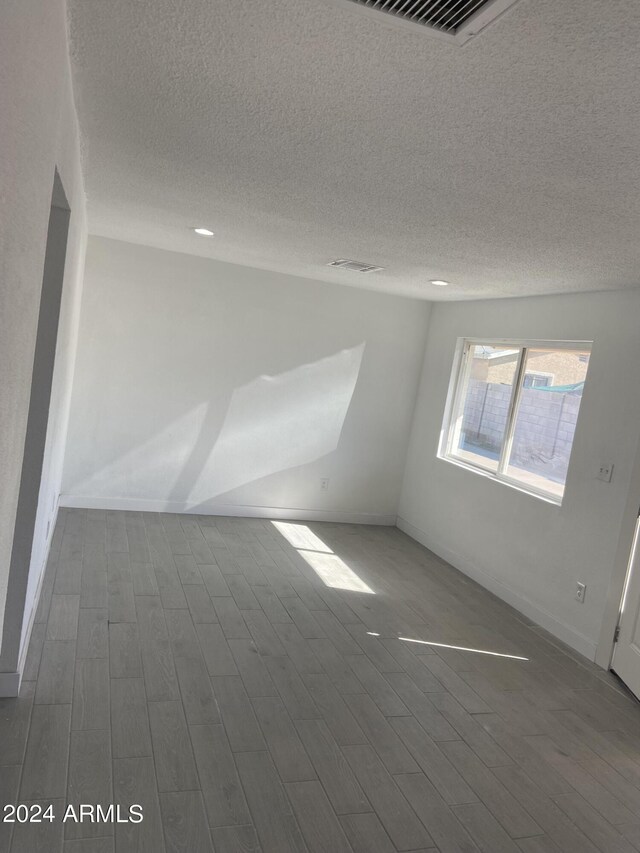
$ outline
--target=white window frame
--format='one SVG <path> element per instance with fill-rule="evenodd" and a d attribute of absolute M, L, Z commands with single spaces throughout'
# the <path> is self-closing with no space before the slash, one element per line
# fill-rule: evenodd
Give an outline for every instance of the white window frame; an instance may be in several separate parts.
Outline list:
<path fill-rule="evenodd" d="M 508 475 L 506 470 L 513 442 L 518 407 L 523 388 L 527 350 L 532 349 L 542 349 L 578 351 L 591 353 L 593 341 L 569 341 L 491 338 L 458 338 L 448 392 L 443 423 L 437 455 L 439 459 L 484 476 L 555 505 L 561 505 L 564 495 L 559 496 L 551 492 L 523 482 Z M 461 398 L 467 387 L 472 360 L 468 357 L 471 348 L 478 345 L 498 346 L 519 351 L 503 440 L 497 471 L 455 456 L 453 447 L 458 447 L 462 422 Z M 572 445 L 569 466 L 573 451 Z"/>

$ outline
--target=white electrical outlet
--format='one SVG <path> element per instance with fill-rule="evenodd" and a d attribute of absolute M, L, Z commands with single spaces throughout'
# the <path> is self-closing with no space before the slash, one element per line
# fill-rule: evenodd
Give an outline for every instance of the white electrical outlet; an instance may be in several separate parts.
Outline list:
<path fill-rule="evenodd" d="M 326 492 L 329 488 L 329 478 L 321 478 L 320 481 L 320 489 Z"/>
<path fill-rule="evenodd" d="M 611 463 L 600 464 L 597 476 L 598 479 L 605 482 L 611 482 L 614 465 Z"/>
<path fill-rule="evenodd" d="M 577 581 L 576 588 L 575 598 L 579 603 L 584 603 L 585 599 L 586 589 L 586 584 Z"/>

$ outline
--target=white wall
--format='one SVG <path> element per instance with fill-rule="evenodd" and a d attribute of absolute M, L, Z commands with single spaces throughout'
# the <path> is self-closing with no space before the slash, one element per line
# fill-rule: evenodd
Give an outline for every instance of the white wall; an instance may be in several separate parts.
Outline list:
<path fill-rule="evenodd" d="M 80 165 L 78 131 L 70 80 L 64 0 L 5 0 L 0 7 L 0 152 L 0 295 L 0 361 L 2 376 L 0 388 L 0 631 L 3 635 L 0 672 L 16 671 L 20 640 L 26 636 L 48 544 L 46 531 L 57 509 L 75 350 L 84 247 L 86 238 L 84 196 Z M 56 165 L 72 211 L 43 477 L 31 564 L 26 590 L 26 568 L 9 581 L 9 568 L 27 418 L 50 203 Z"/>
<path fill-rule="evenodd" d="M 399 511 L 401 527 L 424 544 L 506 600 L 592 660 L 597 644 L 629 493 L 630 479 L 638 443 L 640 416 L 640 384 L 637 379 L 640 362 L 640 292 L 636 291 L 434 305 L 432 310 L 426 350 Z M 593 350 L 561 508 L 436 458 L 439 439 L 457 337 L 594 340 Z M 610 485 L 595 479 L 600 462 L 613 462 L 616 468 Z M 586 603 L 581 605 L 573 599 L 577 580 L 587 583 Z"/>
<path fill-rule="evenodd" d="M 62 498 L 64 505 L 202 512 L 260 512 L 260 506 L 282 514 L 394 523 L 428 319 L 428 304 L 91 236 L 87 256 L 80 336 Z M 320 491 L 320 478 L 330 478 L 329 491 Z"/>

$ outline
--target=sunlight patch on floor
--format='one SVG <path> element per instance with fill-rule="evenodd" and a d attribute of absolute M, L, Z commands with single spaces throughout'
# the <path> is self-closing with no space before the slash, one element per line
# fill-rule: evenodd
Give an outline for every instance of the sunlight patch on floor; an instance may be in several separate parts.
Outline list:
<path fill-rule="evenodd" d="M 274 521 L 272 523 L 276 528 L 298 552 L 305 560 L 327 587 L 362 593 L 376 594 L 369 586 L 306 525 Z"/>
<path fill-rule="evenodd" d="M 273 521 L 272 523 L 276 528 L 294 548 L 327 553 L 333 553 L 331 549 L 305 524 L 298 524 L 285 522 Z"/>
<path fill-rule="evenodd" d="M 437 647 L 486 655 L 524 661 L 529 661 L 529 658 L 526 657 L 491 651 L 465 647 L 447 644 L 404 637 L 397 637 L 402 641 L 419 644 Z"/>
<path fill-rule="evenodd" d="M 311 551 L 298 550 L 299 552 L 320 578 L 327 586 L 352 591 L 374 594 L 373 590 L 352 571 L 338 555 Z"/>

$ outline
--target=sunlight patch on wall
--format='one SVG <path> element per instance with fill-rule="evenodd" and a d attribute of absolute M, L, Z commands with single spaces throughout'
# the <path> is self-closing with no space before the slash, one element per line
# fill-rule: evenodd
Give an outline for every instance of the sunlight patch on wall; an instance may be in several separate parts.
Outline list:
<path fill-rule="evenodd" d="M 332 452 L 337 447 L 359 374 L 365 346 L 364 342 L 356 346 L 274 376 L 261 376 L 234 390 L 220 434 L 211 440 L 212 450 L 201 470 L 187 499 L 197 502 L 222 494 L 275 473 L 312 462 Z"/>

